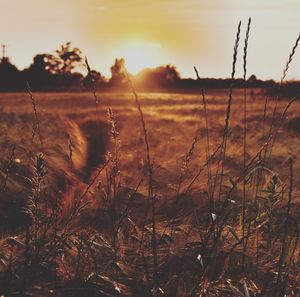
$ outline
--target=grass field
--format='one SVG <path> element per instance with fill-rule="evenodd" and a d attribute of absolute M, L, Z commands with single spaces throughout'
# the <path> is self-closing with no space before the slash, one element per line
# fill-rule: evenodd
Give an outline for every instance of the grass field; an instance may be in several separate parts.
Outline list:
<path fill-rule="evenodd" d="M 132 94 L 99 94 L 98 112 L 96 111 L 93 96 L 88 93 L 38 93 L 34 95 L 40 120 L 41 137 L 45 139 L 48 149 L 53 149 L 57 145 L 62 146 L 56 157 L 62 152 L 68 157 L 68 131 L 81 138 L 81 144 L 78 153 L 74 152 L 73 159 L 81 164 L 81 173 L 86 174 L 86 167 L 96 167 L 103 162 L 105 153 L 110 150 L 111 142 L 109 136 L 110 125 L 107 109 L 111 108 L 115 117 L 121 140 L 121 165 L 124 176 L 135 179 L 141 168 L 144 157 L 143 133 L 141 127 L 139 117 Z M 183 158 L 188 151 L 196 135 L 198 139 L 192 161 L 189 165 L 194 169 L 205 161 L 206 138 L 205 121 L 201 96 L 196 94 L 141 93 L 139 97 L 145 117 L 150 139 L 150 145 L 155 165 L 159 167 L 156 174 L 166 172 L 165 178 L 175 179 L 182 165 Z M 269 98 L 267 103 L 263 91 L 255 89 L 255 93 L 248 94 L 247 153 L 252 157 L 266 141 L 271 125 L 275 101 Z M 278 132 L 270 162 L 271 168 L 279 172 L 286 171 L 284 165 L 287 157 L 291 154 L 296 160 L 299 153 L 298 145 L 300 129 L 299 103 L 295 102 L 289 109 L 287 116 L 282 127 Z M 9 133 L 16 143 L 21 142 L 25 127 L 31 134 L 32 125 L 34 118 L 31 101 L 27 94 L 1 94 L 2 111 L 6 117 L 13 117 L 17 124 L 6 128 L 15 130 Z M 237 176 L 242 167 L 243 147 L 243 90 L 235 90 L 232 111 L 233 116 L 230 125 L 230 139 L 228 143 L 228 171 Z M 208 107 L 208 120 L 212 151 L 218 146 L 223 132 L 227 105 L 227 90 L 211 90 L 206 96 Z M 288 101 L 279 100 L 276 117 L 281 115 Z M 299 187 L 299 182 L 295 175 L 295 193 Z M 264 117 L 265 103 L 266 111 Z"/>
<path fill-rule="evenodd" d="M 224 136 L 224 127 L 228 106 L 228 90 L 211 90 L 206 92 L 206 117 L 201 94 L 142 93 L 137 95 L 144 115 L 142 122 L 133 94 L 98 94 L 98 104 L 91 93 L 34 93 L 32 99 L 28 93 L 0 94 L 1 114 L 0 122 L 2 134 L 0 138 L 2 152 L 0 217 L 1 225 L 0 279 L 3 296 L 247 296 L 299 296 L 299 267 L 298 228 L 300 213 L 300 163 L 300 104 L 297 100 L 284 112 L 288 102 L 268 97 L 263 90 L 255 89 L 247 94 L 247 111 L 246 152 L 244 152 L 244 90 L 234 90 L 227 139 L 226 154 L 218 149 Z M 145 128 L 148 137 L 149 155 L 145 146 Z"/>

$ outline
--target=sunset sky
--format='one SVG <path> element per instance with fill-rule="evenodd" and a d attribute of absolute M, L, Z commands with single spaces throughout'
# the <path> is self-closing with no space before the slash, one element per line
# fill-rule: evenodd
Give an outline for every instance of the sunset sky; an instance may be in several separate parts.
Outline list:
<path fill-rule="evenodd" d="M 74 46 L 79 47 L 89 59 L 91 66 L 107 76 L 111 75 L 109 69 L 116 57 L 124 57 L 129 71 L 135 73 L 144 67 L 150 67 L 166 64 L 175 64 L 183 77 L 194 77 L 193 66 L 197 66 L 202 77 L 229 77 L 231 69 L 232 52 L 238 21 L 243 20 L 243 37 L 248 17 L 252 17 L 252 24 L 249 48 L 248 71 L 249 75 L 253 73 L 264 79 L 270 78 L 279 79 L 283 68 L 293 45 L 300 31 L 300 0 L 146 0 L 0 0 L 1 25 L 0 43 L 8 44 L 7 52 L 12 62 L 21 69 L 30 65 L 35 54 L 51 52 L 67 41 L 72 41 Z M 300 78 L 300 47 L 287 78 Z M 241 63 L 237 74 L 241 76 Z"/>

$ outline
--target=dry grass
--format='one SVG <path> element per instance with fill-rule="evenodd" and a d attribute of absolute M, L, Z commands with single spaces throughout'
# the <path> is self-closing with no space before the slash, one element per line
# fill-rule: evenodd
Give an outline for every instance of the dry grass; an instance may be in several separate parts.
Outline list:
<path fill-rule="evenodd" d="M 223 191 L 224 195 L 230 195 L 230 204 L 215 201 L 215 213 L 211 214 L 207 189 L 209 172 L 201 169 L 201 165 L 207 163 L 207 131 L 204 118 L 200 124 L 198 113 L 203 113 L 199 100 L 199 95 L 141 94 L 139 99 L 143 109 L 153 156 L 153 179 L 156 198 L 156 211 L 157 267 L 159 292 L 152 292 L 153 258 L 151 216 L 148 210 L 147 160 L 143 146 L 143 133 L 130 94 L 103 94 L 99 113 L 102 117 L 102 133 L 111 133 L 112 141 L 103 135 L 109 154 L 103 170 L 101 158 L 96 164 L 85 166 L 87 149 L 95 139 L 91 135 L 99 126 L 89 124 L 89 138 L 85 134 L 86 123 L 97 122 L 94 111 L 89 94 L 35 94 L 40 114 L 40 128 L 44 143 L 48 170 L 40 206 L 42 210 L 57 205 L 55 215 L 50 212 L 47 229 L 38 232 L 37 238 L 26 235 L 21 226 L 28 220 L 25 214 L 18 225 L 2 231 L 2 282 L 3 294 L 32 294 L 36 296 L 50 296 L 49 289 L 59 296 L 68 292 L 69 296 L 76 296 L 82 292 L 88 296 L 148 296 L 164 291 L 164 296 L 189 296 L 193 292 L 203 296 L 247 296 L 245 290 L 249 290 L 249 296 L 273 296 L 272 289 L 278 282 L 277 263 L 281 263 L 284 254 L 285 265 L 279 265 L 281 274 L 289 279 L 286 291 L 288 296 L 297 291 L 297 259 L 300 251 L 296 248 L 300 179 L 294 174 L 292 197 L 287 221 L 285 221 L 290 182 L 288 157 L 292 155 L 294 172 L 300 169 L 297 159 L 299 149 L 298 130 L 290 128 L 298 117 L 299 103 L 295 101 L 288 111 L 288 116 L 278 132 L 277 141 L 268 165 L 259 163 L 259 158 L 255 159 L 245 173 L 246 196 L 245 215 L 246 230 L 243 238 L 242 218 L 243 182 L 239 178 L 243 173 L 243 114 L 239 112 L 244 90 L 234 90 L 232 108 L 233 117 L 228 135 L 228 142 Z M 32 110 L 26 94 L 3 95 L 2 125 L 7 137 L 17 146 L 13 153 L 11 145 L 7 145 L 3 166 L 3 182 L 7 179 L 6 194 L 20 202 L 21 196 L 17 199 L 14 184 L 21 184 L 19 176 L 33 177 L 35 169 L 28 163 L 29 172 L 25 168 L 29 157 L 21 153 L 19 146 L 26 147 L 33 157 L 41 147 L 37 137 L 35 145 L 31 143 Z M 266 141 L 263 134 L 264 94 L 256 90 L 255 100 L 248 93 L 247 146 L 247 165 Z M 223 131 L 222 124 L 226 109 L 226 92 L 220 91 L 206 94 L 207 116 L 211 156 L 218 147 Z M 25 251 L 36 240 L 40 241 L 40 250 Z M 68 136 L 72 134 L 73 158 L 69 158 Z M 15 206 L 15 220 L 22 217 L 21 204 Z M 209 163 L 213 173 L 216 169 L 218 158 L 212 158 Z M 24 282 L 18 281 L 25 268 L 30 277 Z M 278 110 L 282 113 L 288 102 L 278 100 Z M 256 176 L 259 172 L 261 179 L 259 194 L 256 188 Z M 27 192 L 19 186 L 24 200 L 31 187 L 29 182 Z M 33 258 L 47 266 L 30 265 Z M 271 124 L 271 114 L 265 116 L 265 125 Z M 75 107 L 70 114 L 68 107 L 72 100 Z M 85 187 L 84 182 L 88 169 L 90 177 Z M 285 246 L 290 248 L 281 249 L 283 237 Z M 216 223 L 211 225 L 212 218 L 218 218 Z M 112 107 L 108 117 L 105 109 Z M 246 247 L 242 247 L 242 240 L 246 240 Z M 179 176 L 181 185 L 178 192 L 178 180 Z M 22 166 L 15 162 L 22 159 Z M 6 138 L 1 144 L 4 150 Z M 193 142 L 196 133 L 198 140 Z M 193 180 L 199 170 L 199 176 Z M 11 283 L 20 283 L 17 287 Z M 8 205 L 2 200 L 1 205 Z"/>
<path fill-rule="evenodd" d="M 298 157 L 300 153 L 299 101 L 266 100 L 264 90 L 239 90 L 231 88 L 227 90 L 210 91 L 197 94 L 101 94 L 101 105 L 96 93 L 34 94 L 28 89 L 29 94 L 1 94 L 0 146 L 2 150 L 1 183 L 0 293 L 5 296 L 191 296 L 299 296 L 299 259 L 300 177 L 296 174 L 300 169 Z M 244 49 L 244 69 L 246 77 L 247 46 L 249 34 L 249 22 Z M 234 76 L 240 26 L 235 45 L 232 79 Z"/>

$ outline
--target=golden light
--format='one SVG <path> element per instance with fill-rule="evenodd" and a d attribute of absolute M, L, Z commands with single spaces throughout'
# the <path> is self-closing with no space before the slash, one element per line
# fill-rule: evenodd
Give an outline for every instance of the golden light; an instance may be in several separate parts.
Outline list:
<path fill-rule="evenodd" d="M 133 74 L 137 74 L 140 71 L 145 68 L 149 68 L 158 66 L 163 61 L 161 51 L 161 46 L 159 43 L 135 42 L 131 42 L 126 44 L 118 52 L 118 56 L 125 59 L 126 67 L 129 72 Z"/>

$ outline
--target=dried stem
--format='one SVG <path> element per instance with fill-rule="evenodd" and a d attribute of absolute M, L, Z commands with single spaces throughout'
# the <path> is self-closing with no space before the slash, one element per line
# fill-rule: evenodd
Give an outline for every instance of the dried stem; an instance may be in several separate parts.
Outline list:
<path fill-rule="evenodd" d="M 208 120 L 207 103 L 205 93 L 203 87 L 201 87 L 201 93 L 203 106 L 204 112 L 205 123 L 206 139 L 206 160 L 208 161 L 210 158 L 211 153 L 210 152 L 210 140 L 209 129 Z M 214 210 L 214 193 L 212 193 L 212 185 L 211 166 L 209 161 L 207 166 L 208 182 L 208 194 L 210 206 L 210 212 L 212 213 Z M 197 79 L 200 83 L 201 80 L 198 71 L 196 67 L 194 67 L 194 70 L 196 74 L 197 78 Z"/>
<path fill-rule="evenodd" d="M 243 68 L 244 90 L 244 123 L 243 152 L 243 167 L 245 171 L 246 165 L 247 142 L 247 88 L 246 84 L 247 66 L 247 53 L 249 38 L 251 22 L 251 18 L 249 18 L 247 28 L 244 46 L 243 64 Z M 242 223 L 242 237 L 245 238 L 245 223 L 246 201 L 246 182 L 244 179 L 243 188 L 243 202 Z M 245 243 L 243 239 L 243 245 L 245 248 Z"/>
<path fill-rule="evenodd" d="M 94 78 L 92 74 L 92 71 L 88 62 L 87 56 L 86 58 L 85 56 L 85 61 L 87 68 L 88 72 L 88 76 L 90 80 L 92 88 L 94 99 L 95 109 L 98 122 L 100 121 L 100 119 L 99 106 L 98 108 L 99 103 L 98 94 L 97 96 L 96 90 Z"/>
<path fill-rule="evenodd" d="M 36 134 L 37 132 L 39 139 L 42 153 L 44 151 L 43 146 L 43 141 L 41 136 L 40 127 L 40 123 L 38 115 L 37 106 L 37 104 L 34 97 L 32 92 L 28 81 L 26 81 L 27 91 L 30 97 L 30 98 L 32 105 L 34 116 L 34 123 L 32 129 L 32 142 L 33 142 Z"/>
<path fill-rule="evenodd" d="M 151 202 L 152 214 L 152 245 L 154 273 L 153 274 L 153 296 L 156 296 L 158 291 L 158 267 L 157 250 L 156 227 L 156 211 L 155 202 L 156 198 L 153 192 L 153 172 L 150 153 L 150 149 L 148 137 L 148 133 L 146 128 L 146 124 L 140 102 L 137 93 L 129 76 L 126 70 L 126 76 L 131 88 L 132 92 L 134 96 L 136 106 L 139 113 L 140 119 L 142 126 L 143 133 L 146 150 L 147 163 L 148 181 L 148 198 Z"/>
<path fill-rule="evenodd" d="M 225 163 L 226 155 L 227 142 L 228 138 L 229 128 L 231 116 L 231 110 L 233 95 L 233 86 L 235 75 L 236 66 L 238 50 L 241 28 L 241 21 L 240 21 L 238 26 L 233 53 L 232 73 L 231 74 L 231 84 L 229 92 L 229 96 L 228 101 L 226 114 L 224 132 L 223 130 L 222 147 L 222 152 L 220 160 L 218 164 L 217 172 L 216 177 L 219 175 L 218 172 L 219 166 L 221 162 L 221 167 L 220 176 L 221 176 L 219 192 L 219 200 L 222 192 L 223 175 Z M 215 179 L 214 189 L 216 185 L 216 180 Z"/>

